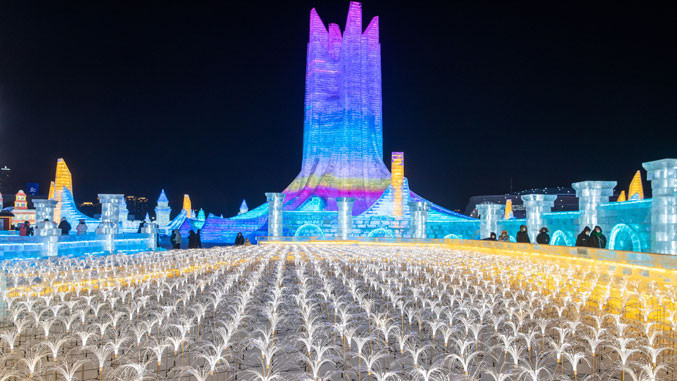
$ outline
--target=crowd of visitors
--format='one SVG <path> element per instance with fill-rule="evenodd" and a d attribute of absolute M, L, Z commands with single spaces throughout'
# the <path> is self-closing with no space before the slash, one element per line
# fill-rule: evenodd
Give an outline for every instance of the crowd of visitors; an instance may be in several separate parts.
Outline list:
<path fill-rule="evenodd" d="M 577 237 L 575 246 L 580 247 L 606 248 L 607 243 L 607 239 L 600 226 L 596 226 L 591 230 L 587 225 Z M 188 236 L 188 249 L 202 248 L 201 235 L 201 231 L 199 228 L 197 232 L 190 230 Z M 515 237 L 515 241 L 519 243 L 531 243 L 526 224 L 521 226 Z M 536 243 L 543 245 L 549 245 L 551 240 L 547 227 L 542 227 L 536 237 Z M 181 249 L 182 238 L 179 229 L 173 229 L 170 237 L 170 241 L 173 249 Z M 489 237 L 482 239 L 492 241 L 510 242 L 510 237 L 507 231 L 503 230 L 498 238 L 495 232 L 491 232 Z M 34 230 L 29 221 L 25 221 L 24 223 L 19 225 L 19 236 L 30 236 L 34 235 Z M 66 218 L 62 218 L 58 226 L 62 235 L 66 235 L 70 234 L 71 226 Z M 234 246 L 247 246 L 251 245 L 249 238 L 245 238 L 241 232 L 236 235 Z M 87 233 L 87 226 L 82 218 L 76 228 L 77 235 L 82 235 Z M 140 233 L 145 222 L 139 228 Z"/>
<path fill-rule="evenodd" d="M 582 232 L 578 235 L 575 246 L 581 247 L 606 248 L 607 243 L 607 239 L 604 235 L 600 226 L 596 226 L 592 230 L 586 226 Z M 528 233 L 528 229 L 526 225 L 521 225 L 520 228 L 515 237 L 515 241 L 519 243 L 532 243 Z M 549 245 L 551 240 L 547 227 L 542 227 L 536 237 L 536 243 L 543 245 Z M 507 231 L 503 230 L 498 238 L 494 232 L 491 232 L 489 237 L 482 239 L 484 240 L 509 242 L 510 238 Z"/>
<path fill-rule="evenodd" d="M 198 228 L 197 232 L 190 230 L 188 234 L 188 249 L 197 248 L 202 248 L 201 235 L 201 230 Z M 170 240 L 173 249 L 180 249 L 181 247 L 182 238 L 179 229 L 174 229 L 170 236 Z M 247 246 L 251 245 L 249 238 L 245 238 L 242 233 L 238 233 L 235 239 L 234 244 L 236 246 Z"/>

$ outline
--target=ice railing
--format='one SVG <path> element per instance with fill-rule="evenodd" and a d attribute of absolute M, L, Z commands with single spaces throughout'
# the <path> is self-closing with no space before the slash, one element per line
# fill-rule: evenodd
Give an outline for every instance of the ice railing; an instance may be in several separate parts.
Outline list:
<path fill-rule="evenodd" d="M 13 236 L 0 236 L 0 260 L 5 259 L 24 259 L 44 257 L 44 246 L 45 242 L 44 237 L 36 236 Z M 106 235 L 92 233 L 88 233 L 83 235 L 69 234 L 71 235 L 63 235 L 58 237 L 58 256 L 71 256 L 100 254 L 105 252 L 104 248 L 104 244 L 107 239 Z M 150 241 L 151 235 L 148 233 L 120 233 L 114 235 L 114 239 L 116 252 L 131 252 L 142 251 L 150 249 Z"/>

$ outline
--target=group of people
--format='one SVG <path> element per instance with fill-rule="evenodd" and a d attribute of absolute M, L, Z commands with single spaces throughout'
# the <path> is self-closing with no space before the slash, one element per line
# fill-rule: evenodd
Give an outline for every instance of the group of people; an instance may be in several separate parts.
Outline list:
<path fill-rule="evenodd" d="M 201 235 L 201 231 L 199 228 L 196 232 L 190 229 L 188 236 L 188 248 L 191 249 L 198 248 L 202 248 Z M 170 236 L 170 241 L 172 245 L 173 249 L 180 249 L 182 240 L 181 235 L 179 229 L 174 229 Z"/>
<path fill-rule="evenodd" d="M 239 232 L 236 237 L 234 244 L 236 246 L 247 246 L 251 245 L 249 238 L 247 238 L 245 239 L 241 232 Z"/>
<path fill-rule="evenodd" d="M 196 233 L 190 229 L 188 236 L 188 249 L 197 248 L 202 248 L 201 235 L 201 231 L 199 228 Z M 170 236 L 170 240 L 173 249 L 180 249 L 181 247 L 182 238 L 179 229 L 174 229 Z M 238 233 L 235 240 L 234 245 L 237 246 L 247 246 L 251 245 L 249 238 L 245 238 L 242 233 Z"/>
<path fill-rule="evenodd" d="M 34 235 L 34 229 L 31 225 L 29 221 L 25 221 L 20 224 L 18 230 L 20 236 L 30 236 Z M 72 228 L 71 224 L 67 220 L 66 218 L 61 218 L 58 228 L 61 232 L 61 235 L 69 235 Z M 87 233 L 87 226 L 85 223 L 84 219 L 80 219 L 79 223 L 76 228 L 77 235 L 83 235 Z M 45 223 L 49 221 L 48 219 L 45 219 Z"/>
<path fill-rule="evenodd" d="M 592 230 L 586 226 L 582 232 L 578 236 L 576 242 L 576 246 L 583 247 L 606 248 L 607 240 L 605 236 L 603 235 L 601 227 L 597 226 Z M 546 227 L 542 227 L 536 237 L 536 243 L 543 245 L 549 245 L 551 240 L 548 229 Z M 531 243 L 526 224 L 521 226 L 515 237 L 515 241 L 519 243 Z M 497 237 L 495 232 L 491 232 L 489 237 L 482 240 L 487 240 L 509 242 L 510 238 L 507 231 L 503 230 L 500 236 Z"/>
<path fill-rule="evenodd" d="M 587 225 L 583 230 L 577 237 L 575 246 L 582 247 L 605 248 L 607 243 L 607 239 L 602 232 L 602 227 L 596 226 L 592 231 Z"/>

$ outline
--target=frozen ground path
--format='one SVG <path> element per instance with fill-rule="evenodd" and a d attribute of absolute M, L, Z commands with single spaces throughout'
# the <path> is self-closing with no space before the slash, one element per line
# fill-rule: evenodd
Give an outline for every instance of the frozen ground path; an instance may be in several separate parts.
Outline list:
<path fill-rule="evenodd" d="M 655 285 L 651 290 L 608 275 L 598 268 L 567 265 L 558 262 L 451 250 L 442 246 L 358 246 L 295 244 L 176 251 L 130 255 L 4 263 L 8 284 L 3 296 L 5 311 L 0 330 L 0 380 L 180 380 L 547 380 L 551 379 L 640 380 L 674 380 L 676 313 L 674 309 L 675 290 Z"/>

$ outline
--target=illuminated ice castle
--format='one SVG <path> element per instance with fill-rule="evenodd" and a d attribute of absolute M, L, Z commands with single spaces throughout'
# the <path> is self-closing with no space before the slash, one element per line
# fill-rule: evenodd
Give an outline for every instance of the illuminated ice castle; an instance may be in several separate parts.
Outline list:
<path fill-rule="evenodd" d="M 540 227 L 549 227 L 554 245 L 572 246 L 579 231 L 585 226 L 600 225 L 608 235 L 610 249 L 677 254 L 677 159 L 666 159 L 643 164 L 652 186 L 653 199 L 644 199 L 639 177 L 634 180 L 626 198 L 610 202 L 616 181 L 584 181 L 572 184 L 579 202 L 579 210 L 572 212 L 551 212 L 556 195 L 532 194 L 521 196 L 527 218 L 515 219 L 503 204 L 478 204 L 480 219 L 464 216 L 431 203 L 411 191 L 404 173 L 404 155 L 400 152 L 392 152 L 390 172 L 383 161 L 383 129 L 381 83 L 381 65 L 378 17 L 373 18 L 363 30 L 361 3 L 351 2 L 344 31 L 336 24 L 325 25 L 314 8 L 310 13 L 310 30 L 307 51 L 303 147 L 303 157 L 299 174 L 282 193 L 266 193 L 268 202 L 249 211 L 245 203 L 237 216 L 226 218 L 209 215 L 204 221 L 183 217 L 182 235 L 202 224 L 202 242 L 232 243 L 238 231 L 253 239 L 259 236 L 306 236 L 342 239 L 364 237 L 458 238 L 471 239 L 485 238 L 492 232 L 507 231 L 513 238 L 521 225 L 527 225 L 533 240 Z"/>
<path fill-rule="evenodd" d="M 393 153 L 392 176 L 383 161 L 383 132 L 380 47 L 378 17 L 374 17 L 363 30 L 361 3 L 351 2 L 344 31 L 332 22 L 327 28 L 314 8 L 310 13 L 310 26 L 306 68 L 303 156 L 300 173 L 282 193 L 284 198 L 281 202 L 284 235 L 333 236 L 337 234 L 340 206 L 336 203 L 343 198 L 350 198 L 352 222 L 355 226 L 354 235 L 404 237 L 409 228 L 409 201 L 425 201 L 412 192 L 404 175 L 404 157 L 402 153 Z M 250 236 L 267 235 L 268 207 L 268 203 L 231 218 L 220 218 L 209 214 L 202 230 L 202 241 L 207 242 L 232 242 L 238 231 Z M 428 220 L 432 222 L 470 221 L 474 219 L 455 213 L 433 204 L 427 203 L 430 207 Z M 190 227 L 188 220 L 182 227 L 184 234 Z"/>

